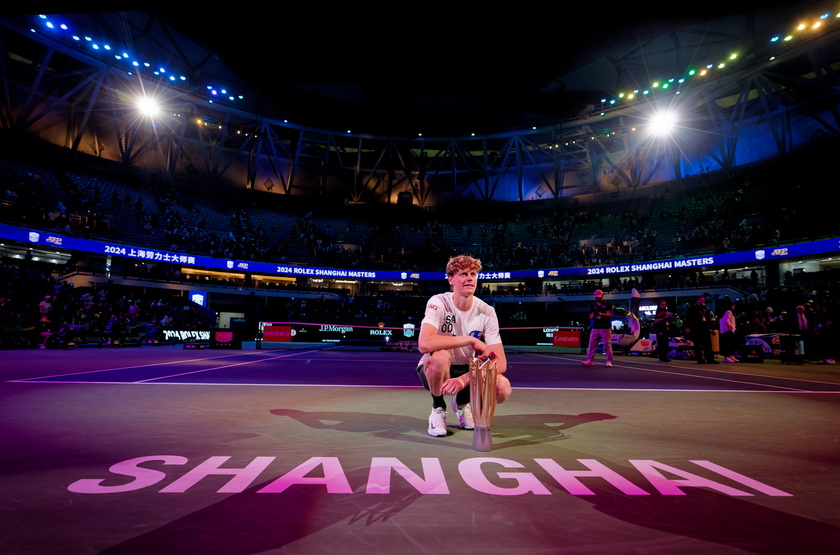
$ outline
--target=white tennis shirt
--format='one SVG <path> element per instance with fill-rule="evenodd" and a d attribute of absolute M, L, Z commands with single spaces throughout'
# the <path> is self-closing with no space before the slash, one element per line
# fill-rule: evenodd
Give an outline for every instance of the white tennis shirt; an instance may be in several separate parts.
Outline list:
<path fill-rule="evenodd" d="M 467 311 L 461 311 L 455 307 L 452 291 L 432 296 L 427 303 L 425 313 L 421 325 L 430 324 L 438 330 L 436 335 L 449 336 L 464 336 L 471 335 L 483 340 L 486 345 L 501 344 L 498 321 L 495 309 L 479 298 L 473 297 L 472 307 Z M 469 363 L 475 352 L 467 346 L 449 350 L 452 356 L 452 364 L 464 365 Z M 421 363 L 431 355 L 427 353 L 421 359 Z"/>

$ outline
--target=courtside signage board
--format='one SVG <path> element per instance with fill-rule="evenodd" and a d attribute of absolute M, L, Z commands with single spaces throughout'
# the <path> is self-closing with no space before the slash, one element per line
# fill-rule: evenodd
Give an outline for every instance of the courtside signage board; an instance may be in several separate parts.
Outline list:
<path fill-rule="evenodd" d="M 211 349 L 242 349 L 242 342 L 241 335 L 237 330 L 221 329 L 216 329 L 211 332 L 209 345 Z"/>
<path fill-rule="evenodd" d="M 215 258 L 203 255 L 173 252 L 136 245 L 126 245 L 81 238 L 45 231 L 0 224 L 0 239 L 38 245 L 45 248 L 69 249 L 102 255 L 123 257 L 140 261 L 171 263 L 189 267 L 246 272 L 269 275 L 356 279 L 373 279 L 423 281 L 445 280 L 444 272 L 387 271 L 377 270 L 326 268 Z M 481 281 L 530 279 L 530 278 L 547 279 L 570 277 L 597 277 L 631 275 L 643 273 L 752 263 L 829 254 L 840 253 L 840 237 L 796 244 L 767 247 L 746 251 L 634 263 L 585 267 L 482 272 L 478 275 Z"/>
<path fill-rule="evenodd" d="M 263 335 L 262 337 L 263 341 L 272 342 L 292 342 L 292 326 L 284 325 L 270 325 L 263 328 Z"/>
<path fill-rule="evenodd" d="M 266 342 L 299 342 L 322 343 L 379 345 L 385 347 L 392 343 L 416 340 L 416 335 L 414 326 L 410 324 L 400 327 L 360 326 L 337 324 L 293 322 L 261 322 L 259 326 L 263 334 L 262 339 Z"/>
<path fill-rule="evenodd" d="M 553 331 L 553 346 L 566 347 L 581 347 L 580 335 L 580 331 L 564 330 Z"/>

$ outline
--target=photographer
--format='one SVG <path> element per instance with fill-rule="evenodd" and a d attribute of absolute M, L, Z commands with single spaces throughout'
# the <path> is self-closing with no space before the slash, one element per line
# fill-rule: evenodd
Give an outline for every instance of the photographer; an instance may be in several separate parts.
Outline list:
<path fill-rule="evenodd" d="M 715 317 L 706 306 L 706 301 L 705 296 L 701 295 L 697 297 L 694 305 L 690 306 L 687 312 L 685 326 L 684 330 L 694 345 L 694 351 L 696 360 L 698 364 L 719 364 L 720 362 L 716 360 L 712 348 L 711 334 L 713 330 L 717 332 L 717 322 Z"/>
<path fill-rule="evenodd" d="M 596 290 L 594 293 L 595 300 L 591 306 L 590 313 L 590 336 L 587 357 L 583 364 L 587 366 L 594 366 L 594 359 L 599 341 L 603 341 L 606 360 L 605 366 L 611 367 L 613 358 L 611 330 L 611 326 L 612 306 L 610 302 L 604 299 L 602 290 Z"/>
<path fill-rule="evenodd" d="M 658 305 L 654 320 L 654 331 L 656 334 L 656 352 L 660 362 L 671 362 L 668 357 L 670 337 L 673 333 L 674 320 L 675 316 L 674 313 L 668 310 L 667 301 L 661 300 Z"/>

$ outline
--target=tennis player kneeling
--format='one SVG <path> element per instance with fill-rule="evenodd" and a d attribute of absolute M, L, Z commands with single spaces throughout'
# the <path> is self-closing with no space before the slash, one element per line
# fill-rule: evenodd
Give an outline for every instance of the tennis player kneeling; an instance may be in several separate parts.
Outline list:
<path fill-rule="evenodd" d="M 432 395 L 432 411 L 429 417 L 428 435 L 443 437 L 447 435 L 445 395 L 451 395 L 451 408 L 458 417 L 460 428 L 470 430 L 476 428 L 470 401 L 470 362 L 475 357 L 483 361 L 493 356 L 496 371 L 495 388 L 495 401 L 500 404 L 507 400 L 512 390 L 509 380 L 503 375 L 506 370 L 507 364 L 495 309 L 474 295 L 478 284 L 478 275 L 482 267 L 480 260 L 466 255 L 450 258 L 446 268 L 446 274 L 452 291 L 435 295 L 428 300 L 420 328 L 418 347 L 423 355 L 417 367 L 417 371 L 423 385 Z"/>

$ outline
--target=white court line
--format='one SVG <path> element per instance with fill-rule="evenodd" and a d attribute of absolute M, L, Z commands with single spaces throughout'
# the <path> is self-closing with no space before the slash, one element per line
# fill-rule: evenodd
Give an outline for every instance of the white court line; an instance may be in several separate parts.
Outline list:
<path fill-rule="evenodd" d="M 197 359 L 187 359 L 138 365 L 84 371 L 70 372 L 66 373 L 7 381 L 6 383 L 33 382 L 66 376 L 72 376 L 124 370 L 139 368 L 162 366 L 174 364 L 192 363 L 190 362 L 216 360 L 240 356 L 240 357 L 250 353 L 237 352 L 237 353 Z M 65 382 L 53 380 L 45 383 L 115 383 L 113 382 L 81 382 L 71 381 Z M 317 351 L 306 351 L 299 354 L 307 354 Z M 269 359 L 259 359 L 262 360 L 268 360 L 282 357 L 272 357 Z M 180 374 L 173 374 L 174 377 Z M 290 357 L 295 355 L 286 355 Z"/>
<path fill-rule="evenodd" d="M 62 381 L 36 382 L 34 383 L 59 384 L 109 385 L 130 385 L 159 386 L 203 386 L 226 387 L 290 387 L 325 388 L 361 388 L 368 389 L 372 388 L 381 389 L 419 389 L 426 391 L 422 385 L 413 386 L 403 385 L 359 384 L 320 384 L 298 383 L 244 383 L 216 382 L 153 382 L 149 381 L 135 382 L 107 382 L 85 381 L 69 381 Z M 540 389 L 538 388 L 519 388 L 522 389 Z"/>
<path fill-rule="evenodd" d="M 693 378 L 697 378 L 705 380 L 720 381 L 754 386 L 759 385 L 763 387 L 777 388 L 781 390 L 798 391 L 810 391 L 800 388 L 786 387 L 767 384 L 757 384 L 753 382 L 731 379 L 720 378 L 663 370 L 625 365 L 617 365 L 615 359 L 613 359 L 613 364 L 625 368 L 629 368 L 646 372 L 674 375 Z M 803 379 L 801 378 L 793 378 L 770 376 L 759 374 L 753 374 L 747 373 L 746 375 L 758 378 L 767 378 L 781 380 L 797 381 L 835 386 L 838 384 Z M 730 372 L 708 368 L 703 368 L 703 372 L 715 372 L 727 374 L 735 374 Z M 562 359 L 565 360 L 579 360 L 577 359 Z M 559 357 L 545 357 L 556 359 Z"/>
<path fill-rule="evenodd" d="M 152 382 L 176 377 L 212 371 L 239 366 L 270 361 L 285 358 L 296 355 L 289 354 L 287 355 L 283 355 L 260 359 L 222 366 L 202 369 L 192 371 L 173 374 L 146 379 L 133 382 L 129 382 L 135 384 Z"/>
<path fill-rule="evenodd" d="M 6 383 L 16 382 L 61 384 L 164 385 L 266 386 L 271 387 L 347 387 L 370 388 L 417 388 L 421 386 L 337 384 L 224 383 L 163 382 L 159 381 L 174 377 L 187 375 L 313 353 L 323 352 L 319 349 L 302 351 L 223 366 L 167 375 L 131 382 L 56 380 L 44 381 L 48 378 L 158 366 L 188 362 L 197 362 L 241 356 L 246 353 L 238 353 L 200 359 L 192 359 L 88 371 L 84 372 L 74 372 L 43 377 L 12 380 Z M 776 386 L 745 381 L 711 377 L 657 369 L 651 369 L 619 363 L 620 367 L 649 372 L 733 383 L 770 388 L 776 388 L 769 390 L 710 390 L 659 388 L 603 388 L 581 387 L 544 387 L 514 386 L 514 389 L 558 391 L 610 391 L 633 392 L 698 392 L 721 393 L 727 392 L 740 393 L 839 393 L 835 391 L 816 391 L 805 389 Z M 837 384 L 793 378 L 776 377 L 757 374 L 747 374 L 756 377 L 786 380 L 793 380 L 830 385 Z M 532 354 L 540 357 L 579 363 L 581 359 Z M 707 372 L 732 373 L 722 370 L 702 369 Z M 360 362 L 360 359 L 345 359 L 350 362 Z M 370 359 L 377 362 L 381 359 Z M 528 364 L 521 362 L 517 364 Z"/>
<path fill-rule="evenodd" d="M 154 382 L 150 381 L 134 382 L 63 381 L 59 380 L 54 381 L 30 382 L 26 383 L 51 384 L 113 385 L 176 386 L 250 387 L 315 388 L 349 388 L 372 389 L 420 389 L 427 391 L 421 386 L 368 384 L 319 384 L 297 383 L 241 383 L 219 382 Z M 748 390 L 744 389 L 724 390 L 655 388 L 633 389 L 622 388 L 554 387 L 514 386 L 513 390 L 550 391 L 601 392 L 640 393 L 654 392 L 661 393 L 698 393 L 713 394 L 722 393 L 799 395 L 804 394 L 840 394 L 838 391 L 792 390 Z"/>

